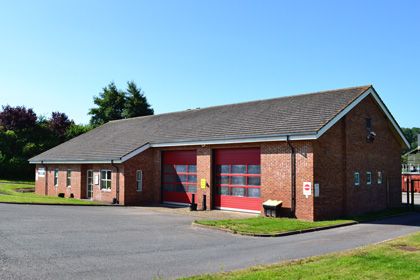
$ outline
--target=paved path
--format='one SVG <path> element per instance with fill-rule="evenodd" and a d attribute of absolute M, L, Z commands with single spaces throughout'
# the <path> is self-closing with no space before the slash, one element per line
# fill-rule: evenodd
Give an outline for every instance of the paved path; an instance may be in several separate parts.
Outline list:
<path fill-rule="evenodd" d="M 136 279 L 171 278 L 202 273 L 243 268 L 253 265 L 278 262 L 283 260 L 299 258 L 352 248 L 385 240 L 420 230 L 420 213 L 386 220 L 380 223 L 358 225 L 279 238 L 260 238 L 239 236 L 212 230 L 195 228 L 190 225 L 194 217 L 174 214 L 168 214 L 148 209 L 128 208 L 59 206 L 13 205 L 0 204 L 0 279 Z"/>

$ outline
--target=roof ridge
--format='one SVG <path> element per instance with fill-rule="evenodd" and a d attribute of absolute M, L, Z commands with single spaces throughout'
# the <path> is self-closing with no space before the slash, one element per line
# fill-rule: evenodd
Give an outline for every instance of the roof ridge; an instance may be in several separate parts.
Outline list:
<path fill-rule="evenodd" d="M 372 83 L 367 85 L 348 87 L 329 90 L 318 91 L 314 92 L 306 93 L 300 93 L 286 96 L 255 100 L 233 103 L 218 105 L 211 106 L 202 108 L 188 109 L 180 111 L 161 113 L 161 114 L 141 116 L 123 119 L 112 120 L 107 123 L 112 123 L 117 122 L 126 121 L 143 118 L 151 117 L 155 117 L 165 115 L 183 113 L 191 111 L 205 110 L 210 109 L 223 107 L 253 103 L 265 101 L 277 100 L 295 97 L 301 96 L 305 96 L 319 94 L 330 92 L 334 92 L 353 89 L 359 89 L 365 88 L 361 94 L 371 87 L 373 87 Z"/>

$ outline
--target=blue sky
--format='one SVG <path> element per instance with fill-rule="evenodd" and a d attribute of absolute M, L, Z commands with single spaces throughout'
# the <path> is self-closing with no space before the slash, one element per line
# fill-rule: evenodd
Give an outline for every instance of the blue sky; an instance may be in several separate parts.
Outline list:
<path fill-rule="evenodd" d="M 0 104 L 23 105 L 33 108 L 39 114 L 48 115 L 53 111 L 65 112 L 78 123 L 89 122 L 88 109 L 93 106 L 92 98 L 112 80 L 122 89 L 128 80 L 135 80 L 145 92 L 156 113 L 161 113 L 200 107 L 268 98 L 335 88 L 373 84 L 401 126 L 406 127 L 420 126 L 419 110 L 420 92 L 420 1 L 177 1 L 0 1 Z"/>

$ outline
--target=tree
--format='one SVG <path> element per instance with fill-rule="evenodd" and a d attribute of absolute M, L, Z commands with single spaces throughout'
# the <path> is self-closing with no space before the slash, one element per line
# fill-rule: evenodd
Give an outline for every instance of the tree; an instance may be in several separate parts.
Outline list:
<path fill-rule="evenodd" d="M 71 139 L 82 134 L 87 132 L 93 128 L 91 125 L 81 125 L 72 123 L 68 128 L 66 132 L 66 139 Z"/>
<path fill-rule="evenodd" d="M 52 132 L 58 136 L 60 137 L 64 137 L 68 129 L 73 122 L 71 121 L 65 113 L 56 112 L 52 112 L 51 118 L 48 121 L 48 125 Z"/>
<path fill-rule="evenodd" d="M 8 105 L 2 107 L 3 111 L 0 114 L 0 125 L 6 130 L 11 130 L 18 131 L 32 128 L 35 126 L 37 118 L 36 114 L 34 113 L 32 109 L 28 109 L 24 106 L 12 107 Z"/>
<path fill-rule="evenodd" d="M 33 179 L 34 174 L 33 170 L 33 166 L 28 163 L 28 159 L 53 147 L 80 134 L 88 131 L 91 126 L 76 125 L 70 120 L 66 114 L 54 111 L 49 119 L 41 115 L 37 119 L 37 116 L 32 109 L 27 109 L 23 106 L 14 107 L 4 106 L 2 111 L 0 111 L 0 178 L 13 179 Z"/>
<path fill-rule="evenodd" d="M 104 87 L 102 92 L 100 93 L 98 97 L 94 97 L 94 103 L 98 107 L 90 109 L 89 114 L 92 116 L 90 122 L 93 126 L 97 126 L 105 123 L 109 121 L 123 118 L 123 112 L 125 105 L 125 95 L 123 91 L 118 90 L 115 84 L 112 81 L 108 86 Z"/>
<path fill-rule="evenodd" d="M 147 99 L 141 89 L 142 88 L 138 88 L 134 81 L 129 81 L 131 82 L 127 82 L 127 86 L 126 99 L 125 107 L 123 113 L 123 118 L 129 118 L 148 115 L 153 115 L 154 111 L 151 107 L 147 100 Z"/>
<path fill-rule="evenodd" d="M 411 150 L 412 149 L 416 148 L 418 144 L 417 141 L 417 135 L 420 134 L 420 128 L 416 127 L 412 127 L 414 128 L 402 128 L 402 131 L 405 136 L 409 142 L 411 146 Z"/>

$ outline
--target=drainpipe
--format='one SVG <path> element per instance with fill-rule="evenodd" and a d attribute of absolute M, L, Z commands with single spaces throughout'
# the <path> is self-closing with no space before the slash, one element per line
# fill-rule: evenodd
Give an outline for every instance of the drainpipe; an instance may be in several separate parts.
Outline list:
<path fill-rule="evenodd" d="M 116 170 L 116 193 L 115 204 L 119 204 L 119 191 L 120 193 L 119 186 L 119 168 L 118 166 L 114 164 L 114 160 L 111 160 L 111 166 L 113 166 Z"/>
<path fill-rule="evenodd" d="M 289 135 L 287 135 L 286 138 L 287 143 L 290 148 L 291 152 L 291 213 L 294 217 L 295 216 L 296 204 L 296 156 L 295 149 L 291 144 Z"/>

